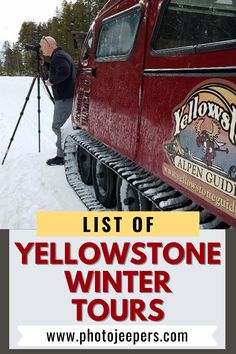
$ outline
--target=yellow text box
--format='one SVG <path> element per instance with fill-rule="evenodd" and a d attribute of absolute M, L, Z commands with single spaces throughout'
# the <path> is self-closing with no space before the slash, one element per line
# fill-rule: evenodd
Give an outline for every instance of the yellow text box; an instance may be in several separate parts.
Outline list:
<path fill-rule="evenodd" d="M 51 212 L 41 211 L 37 213 L 37 236 L 199 236 L 199 212 L 115 212 L 66 212 Z"/>

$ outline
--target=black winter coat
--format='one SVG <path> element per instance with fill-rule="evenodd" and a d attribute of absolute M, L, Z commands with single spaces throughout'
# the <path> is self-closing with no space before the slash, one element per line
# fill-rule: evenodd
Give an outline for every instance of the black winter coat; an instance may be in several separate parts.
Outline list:
<path fill-rule="evenodd" d="M 70 55 L 63 50 L 62 48 L 58 47 L 53 52 L 51 56 L 50 67 L 49 77 L 50 81 L 53 85 L 52 87 L 53 93 L 55 100 L 61 100 L 73 97 L 74 91 L 76 71 L 73 61 Z"/>

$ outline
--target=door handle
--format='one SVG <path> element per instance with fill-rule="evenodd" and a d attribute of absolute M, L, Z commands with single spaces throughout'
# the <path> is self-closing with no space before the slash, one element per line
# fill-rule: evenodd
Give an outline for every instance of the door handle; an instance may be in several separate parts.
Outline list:
<path fill-rule="evenodd" d="M 92 76 L 95 77 L 96 77 L 96 67 L 92 68 Z"/>

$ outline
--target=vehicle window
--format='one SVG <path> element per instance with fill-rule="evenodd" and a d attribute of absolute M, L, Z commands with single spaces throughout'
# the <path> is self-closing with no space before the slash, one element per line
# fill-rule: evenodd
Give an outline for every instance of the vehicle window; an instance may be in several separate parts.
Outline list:
<path fill-rule="evenodd" d="M 85 47 L 84 52 L 82 56 L 82 60 L 87 60 L 89 57 L 92 44 L 93 36 L 93 31 L 91 30 L 87 37 L 87 39 L 85 43 Z"/>
<path fill-rule="evenodd" d="M 101 26 L 96 53 L 96 58 L 104 58 L 108 60 L 112 58 L 118 59 L 117 58 L 129 56 L 133 48 L 141 17 L 141 7 L 134 9 L 130 11 L 104 21 Z"/>
<path fill-rule="evenodd" d="M 236 39 L 236 0 L 171 0 L 168 7 L 165 12 L 160 27 L 156 29 L 156 37 L 153 42 L 153 49 L 157 50 L 162 49 L 167 49 L 190 46 L 201 44 L 211 43 L 225 41 Z"/>

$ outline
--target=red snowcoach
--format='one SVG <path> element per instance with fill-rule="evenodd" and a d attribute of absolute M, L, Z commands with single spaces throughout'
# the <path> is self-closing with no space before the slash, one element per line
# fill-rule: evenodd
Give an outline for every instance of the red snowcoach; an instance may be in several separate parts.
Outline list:
<path fill-rule="evenodd" d="M 94 199 L 84 196 L 85 201 L 90 209 L 116 206 L 120 210 L 200 210 L 201 228 L 225 228 L 229 225 L 236 227 L 236 0 L 110 0 L 99 13 L 86 37 L 79 66 L 72 118 L 75 124 L 80 128 L 68 137 L 65 144 L 65 167 L 68 180 L 78 194 L 80 189 L 80 178 L 87 184 L 93 184 L 98 205 L 95 205 Z"/>

